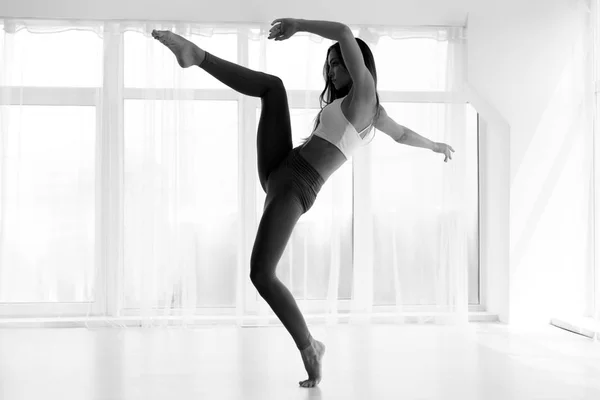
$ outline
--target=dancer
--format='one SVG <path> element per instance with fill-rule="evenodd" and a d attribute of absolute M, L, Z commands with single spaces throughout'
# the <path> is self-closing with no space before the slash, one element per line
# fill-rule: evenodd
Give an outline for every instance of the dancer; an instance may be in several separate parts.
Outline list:
<path fill-rule="evenodd" d="M 366 138 L 373 126 L 399 140 L 406 130 L 391 120 L 380 105 L 376 88 L 377 78 L 373 56 L 366 43 L 354 37 L 348 26 L 335 22 L 283 18 L 273 21 L 268 39 L 279 41 L 287 39 L 300 31 L 307 31 L 337 42 L 328 49 L 325 70 L 326 87 L 321 96 L 328 90 L 330 103 L 320 111 L 316 129 L 303 145 L 292 148 L 291 124 L 286 90 L 280 77 L 249 69 L 222 59 L 205 51 L 186 39 L 169 31 L 153 31 L 152 36 L 168 47 L 175 55 L 180 66 L 186 68 L 195 65 L 201 68 L 232 89 L 245 95 L 261 98 L 262 106 L 257 135 L 258 172 L 260 183 L 266 195 L 263 213 L 258 229 L 250 261 L 250 278 L 259 293 L 269 305 L 291 335 L 299 351 L 309 378 L 298 383 L 303 387 L 313 387 L 322 380 L 322 361 L 326 345 L 312 337 L 292 294 L 276 276 L 275 270 L 298 219 L 312 207 L 321 188 L 330 175 L 342 165 L 357 147 L 367 144 Z M 450 147 L 441 143 L 434 143 L 422 138 L 431 145 L 431 150 L 450 156 Z"/>

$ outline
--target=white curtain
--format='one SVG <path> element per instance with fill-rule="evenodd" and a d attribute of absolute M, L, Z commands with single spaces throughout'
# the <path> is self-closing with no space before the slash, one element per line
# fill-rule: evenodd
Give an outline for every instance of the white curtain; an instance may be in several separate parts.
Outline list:
<path fill-rule="evenodd" d="M 256 169 L 256 130 L 261 101 L 237 94 L 197 67 L 180 69 L 170 51 L 150 36 L 152 29 L 166 29 L 181 34 L 216 56 L 282 77 L 291 105 L 294 147 L 310 134 L 323 86 L 322 69 L 331 40 L 302 33 L 283 43 L 266 40 L 270 25 L 205 25 L 184 23 L 15 20 L 2 20 L 0 79 L 0 303 L 45 305 L 37 315 L 58 317 L 85 316 L 88 326 L 97 320 L 123 325 L 137 319 L 145 326 L 230 321 L 243 325 L 279 322 L 249 281 L 249 260 L 265 196 L 259 184 Z M 376 57 L 380 93 L 413 93 L 416 101 L 381 100 L 393 119 L 436 142 L 448 143 L 456 150 L 451 161 L 426 149 L 398 145 L 381 132 L 326 182 L 312 209 L 300 219 L 278 266 L 277 274 L 291 290 L 309 322 L 372 322 L 387 316 L 397 323 L 409 322 L 465 325 L 468 320 L 469 270 L 478 272 L 477 153 L 476 133 L 467 134 L 469 113 L 465 103 L 437 103 L 430 93 L 461 94 L 465 82 L 464 29 L 450 28 L 360 28 L 354 34 L 367 42 Z M 65 45 L 57 50 L 58 34 Z"/>
<path fill-rule="evenodd" d="M 600 5 L 598 0 L 595 0 L 590 3 L 590 17 L 588 21 L 592 26 L 592 36 L 590 40 L 592 42 L 593 48 L 591 55 L 594 64 L 592 74 L 595 84 L 594 90 L 595 96 L 593 103 L 594 105 L 593 115 L 594 113 L 594 152 L 593 159 L 596 160 L 599 153 L 598 147 L 598 123 L 600 115 L 600 105 L 598 88 L 600 79 Z M 593 245 L 594 251 L 594 262 L 592 276 L 594 276 L 594 281 L 592 285 L 593 299 L 594 299 L 591 312 L 593 319 L 600 323 L 600 264 L 596 255 L 600 250 L 597 237 L 597 228 L 600 224 L 599 213 L 594 212 L 594 241 Z M 594 169 L 593 173 L 594 181 L 593 185 L 594 191 L 593 197 L 594 199 L 593 209 L 597 210 L 599 196 L 596 191 L 598 186 L 597 178 L 600 174 L 597 173 L 598 169 L 597 163 L 594 163 Z M 596 333 L 596 340 L 600 342 L 600 334 Z"/>

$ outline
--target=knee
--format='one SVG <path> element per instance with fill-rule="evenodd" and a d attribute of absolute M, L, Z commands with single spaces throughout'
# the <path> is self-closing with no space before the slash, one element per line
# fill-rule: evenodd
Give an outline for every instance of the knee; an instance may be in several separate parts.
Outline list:
<path fill-rule="evenodd" d="M 285 87 L 283 82 L 282 79 L 275 75 L 273 75 L 267 74 L 271 82 L 269 86 L 270 89 L 280 90 L 284 90 L 285 92 Z"/>
<path fill-rule="evenodd" d="M 262 272 L 254 268 L 251 268 L 250 279 L 253 284 L 259 291 L 269 286 L 269 285 L 273 280 L 273 275 Z"/>
<path fill-rule="evenodd" d="M 284 84 L 281 78 L 275 75 L 270 75 L 271 79 L 272 77 L 273 84 L 274 86 L 284 88 Z"/>

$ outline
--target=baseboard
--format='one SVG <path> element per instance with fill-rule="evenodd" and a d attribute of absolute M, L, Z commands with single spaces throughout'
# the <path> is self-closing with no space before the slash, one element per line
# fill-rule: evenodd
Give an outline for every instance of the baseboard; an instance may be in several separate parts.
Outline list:
<path fill-rule="evenodd" d="M 550 324 L 559 328 L 596 340 L 600 340 L 600 322 L 588 317 L 562 317 L 551 318 Z"/>
<path fill-rule="evenodd" d="M 133 316 L 121 317 L 87 317 L 47 318 L 6 318 L 0 319 L 0 329 L 7 328 L 94 328 L 158 326 L 187 326 L 191 327 L 222 326 L 262 326 L 278 322 L 277 317 L 273 315 L 265 316 L 246 316 L 240 324 L 236 316 L 218 316 L 186 317 L 185 322 L 178 316 L 162 317 L 154 317 L 150 320 L 144 320 L 140 317 Z M 498 315 L 486 312 L 476 311 L 478 312 L 469 312 L 468 317 L 469 322 L 499 322 Z M 402 320 L 407 323 L 417 323 L 427 317 L 431 317 L 436 314 L 424 312 L 407 312 L 402 314 Z M 378 313 L 368 317 L 375 323 L 393 322 L 398 319 L 394 314 Z M 327 319 L 322 316 L 315 316 L 307 315 L 306 320 L 310 323 L 320 324 Z M 339 322 L 343 324 L 348 323 L 350 319 L 349 315 L 341 315 L 336 317 Z"/>

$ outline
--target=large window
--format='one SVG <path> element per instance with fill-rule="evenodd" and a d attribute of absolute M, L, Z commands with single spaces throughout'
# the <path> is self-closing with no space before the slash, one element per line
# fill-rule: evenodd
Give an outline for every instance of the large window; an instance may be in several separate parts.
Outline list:
<path fill-rule="evenodd" d="M 34 34 L 23 28 L 7 40 L 3 31 L 0 42 L 14 47 L 14 57 L 4 60 L 1 103 L 8 122 L 2 124 L 4 144 L 0 188 L 2 239 L 0 275 L 0 303 L 16 306 L 3 308 L 3 315 L 85 314 L 89 303 L 99 304 L 93 311 L 101 313 L 120 296 L 120 307 L 135 310 L 148 300 L 149 288 L 140 283 L 151 270 L 144 266 L 156 262 L 154 250 L 145 245 L 139 234 L 145 230 L 148 215 L 162 211 L 156 200 L 163 180 L 149 178 L 149 170 L 162 177 L 162 160 L 183 149 L 196 155 L 179 164 L 173 182 L 186 191 L 177 191 L 177 215 L 166 215 L 165 221 L 176 221 L 181 234 L 195 266 L 195 304 L 199 307 L 234 307 L 238 304 L 236 276 L 249 253 L 240 244 L 255 232 L 265 198 L 255 172 L 255 134 L 261 109 L 259 99 L 240 100 L 240 96 L 205 72 L 193 66 L 177 76 L 172 56 L 147 43 L 152 39 L 133 29 L 111 38 L 83 30 Z M 369 217 L 374 225 L 373 305 L 387 305 L 395 303 L 393 282 L 399 278 L 407 287 L 429 279 L 413 272 L 420 264 L 433 262 L 425 245 L 416 254 L 397 250 L 417 246 L 435 221 L 436 191 L 425 183 L 439 180 L 427 150 L 400 145 L 378 131 L 370 149 L 371 208 Z M 353 160 L 336 172 L 337 182 L 327 182 L 312 210 L 300 220 L 276 272 L 299 300 L 322 300 L 328 297 L 331 259 L 339 263 L 337 298 L 351 299 L 355 245 L 353 196 L 362 189 L 356 180 Z M 443 41 L 424 38 L 397 40 L 383 36 L 374 48 L 382 104 L 395 120 L 433 140 L 441 141 L 443 130 L 447 48 Z M 316 42 L 301 36 L 282 43 L 258 41 L 236 33 L 216 33 L 211 36 L 191 35 L 192 41 L 219 57 L 282 77 L 288 91 L 294 146 L 310 134 L 318 108 L 318 97 L 324 87 L 322 70 L 329 41 Z M 477 115 L 470 106 L 464 105 L 469 149 L 462 156 L 470 159 L 469 200 L 475 216 L 478 208 Z M 469 258 L 469 304 L 479 305 L 478 218 L 470 227 Z M 122 181 L 122 215 L 117 205 L 107 203 L 107 185 Z M 435 303 L 434 296 L 403 291 L 402 303 L 422 305 Z M 118 245 L 108 222 L 122 217 L 122 242 Z M 113 264 L 117 257 L 108 255 L 112 246 L 122 246 L 122 269 Z M 324 223 L 323 216 L 332 214 L 332 203 L 337 204 L 335 228 Z M 166 301 L 176 304 L 183 291 L 174 288 Z M 117 143 L 122 138 L 122 153 L 111 153 L 108 143 Z M 174 123 L 181 138 L 171 148 Z M 425 209 L 430 210 L 431 220 L 418 219 Z M 332 231 L 339 237 L 339 245 L 331 246 Z M 167 262 L 159 276 L 170 268 Z M 255 182 L 251 191 L 246 181 Z M 421 211 L 413 214 L 408 206 Z"/>
<path fill-rule="evenodd" d="M 9 40 L 5 31 L 0 31 L 0 43 L 5 54 L 12 48 L 10 59 L 3 58 L 1 95 L 2 105 L 2 167 L 0 185 L 2 189 L 1 207 L 2 241 L 0 273 L 0 303 L 85 302 L 92 294 L 95 260 L 96 226 L 95 221 L 96 139 L 98 123 L 93 88 L 100 88 L 102 80 L 102 41 L 94 32 L 72 31 L 43 35 L 21 30 Z"/>

